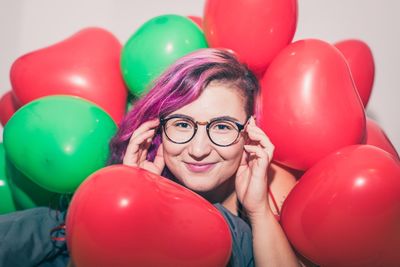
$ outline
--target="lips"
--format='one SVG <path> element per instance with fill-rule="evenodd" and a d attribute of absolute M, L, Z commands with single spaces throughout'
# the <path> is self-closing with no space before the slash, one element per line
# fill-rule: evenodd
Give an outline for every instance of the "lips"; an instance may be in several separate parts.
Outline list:
<path fill-rule="evenodd" d="M 216 164 L 217 163 L 189 163 L 185 162 L 185 165 L 189 171 L 198 173 L 205 172 L 206 172 L 212 169 Z"/>

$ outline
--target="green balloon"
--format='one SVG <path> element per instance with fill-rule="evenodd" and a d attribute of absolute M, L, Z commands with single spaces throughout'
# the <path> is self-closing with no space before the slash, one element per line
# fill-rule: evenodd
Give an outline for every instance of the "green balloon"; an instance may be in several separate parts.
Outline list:
<path fill-rule="evenodd" d="M 5 156 L 4 147 L 2 143 L 0 143 L 0 215 L 3 214 L 9 213 L 17 210 L 15 203 L 14 203 L 10 187 L 10 184 L 7 177 L 6 172 L 6 160 Z"/>
<path fill-rule="evenodd" d="M 121 67 L 124 79 L 131 93 L 137 97 L 140 97 L 147 90 L 147 86 L 171 64 L 179 58 L 189 53 L 199 49 L 208 47 L 204 34 L 200 28 L 190 19 L 186 17 L 177 15 L 163 15 L 154 18 L 143 24 L 129 39 L 123 48 L 121 56 Z"/>
<path fill-rule="evenodd" d="M 56 193 L 47 190 L 38 185 L 28 178 L 15 168 L 11 162 L 6 158 L 6 172 L 15 205 L 16 209 L 21 210 L 32 208 L 40 206 L 48 206 L 57 207 L 59 202 L 60 195 Z"/>
<path fill-rule="evenodd" d="M 53 95 L 41 98 L 27 104 L 18 110 L 8 122 L 4 128 L 3 139 L 6 154 L 14 166 L 35 183 L 49 191 L 61 193 L 69 193 L 74 191 L 87 176 L 106 165 L 109 152 L 108 143 L 117 130 L 115 123 L 105 111 L 93 103 L 78 97 Z"/>

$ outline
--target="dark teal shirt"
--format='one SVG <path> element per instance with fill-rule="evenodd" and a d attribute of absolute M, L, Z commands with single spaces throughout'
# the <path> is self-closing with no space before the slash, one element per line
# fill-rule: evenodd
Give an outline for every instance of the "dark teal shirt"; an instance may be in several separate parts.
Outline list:
<path fill-rule="evenodd" d="M 252 240 L 252 234 L 250 226 L 242 219 L 239 217 L 234 215 L 228 210 L 220 204 L 213 205 L 219 210 L 224 217 L 230 228 L 232 239 L 232 252 L 228 267 L 254 267 L 254 262 Z"/>

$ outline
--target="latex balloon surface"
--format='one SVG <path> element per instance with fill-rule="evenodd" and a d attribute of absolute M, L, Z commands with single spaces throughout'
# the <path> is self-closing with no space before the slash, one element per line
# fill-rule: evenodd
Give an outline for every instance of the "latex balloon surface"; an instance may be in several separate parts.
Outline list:
<path fill-rule="evenodd" d="M 109 115 L 102 109 L 96 105 L 81 98 L 69 96 L 48 96 L 31 102 L 19 109 L 9 121 L 4 129 L 4 144 L 7 155 L 16 168 L 40 186 L 50 191 L 61 193 L 73 192 L 84 179 L 93 172 L 105 166 L 108 156 L 108 143 L 116 131 L 117 127 Z"/>
<path fill-rule="evenodd" d="M 373 55 L 371 50 L 369 46 L 364 42 L 360 40 L 351 39 L 349 40 L 345 40 L 335 43 L 335 46 L 339 49 L 346 59 L 350 69 L 355 85 L 363 103 L 364 107 L 366 107 L 370 98 L 374 82 L 375 74 L 375 65 Z"/>
<path fill-rule="evenodd" d="M 6 175 L 6 162 L 4 148 L 2 143 L 0 143 L 0 215 L 15 211 L 16 207 L 12 197 L 12 194 L 10 188 L 9 182 Z"/>
<path fill-rule="evenodd" d="M 366 123 L 366 137 L 364 143 L 378 147 L 392 154 L 396 159 L 400 159 L 398 153 L 386 134 L 382 128 L 381 128 L 377 122 L 370 118 L 367 118 Z"/>
<path fill-rule="evenodd" d="M 40 97 L 58 94 L 79 96 L 100 105 L 118 124 L 124 114 L 127 94 L 127 90 L 123 81 L 119 66 L 120 55 L 122 46 L 115 36 L 102 28 L 87 28 L 58 43 L 27 54 L 19 58 L 13 63 L 10 74 L 13 90 L 17 98 L 24 104 Z"/>
<path fill-rule="evenodd" d="M 177 15 L 161 15 L 150 20 L 143 24 L 129 39 L 124 46 L 121 57 L 121 67 L 124 79 L 129 88 L 130 92 L 137 97 L 141 96 L 145 92 L 149 89 L 148 87 L 154 79 L 160 75 L 167 67 L 181 57 L 196 50 L 207 47 L 207 43 L 201 29 L 189 18 Z"/>
<path fill-rule="evenodd" d="M 203 28 L 207 41 L 211 47 L 231 49 L 237 53 L 242 62 L 246 63 L 258 75 L 264 72 L 276 54 L 292 41 L 296 29 L 297 21 L 297 0 L 254 0 L 250 1 L 246 0 L 208 0 L 205 2 Z"/>
<path fill-rule="evenodd" d="M 400 164 L 392 155 L 381 149 L 370 145 L 355 145 L 343 148 L 327 156 L 308 170 L 288 196 L 283 206 L 281 217 L 282 225 L 289 240 L 299 252 L 320 266 L 351 266 L 355 267 L 400 266 L 400 256 L 398 252 L 400 245 Z"/>
<path fill-rule="evenodd" d="M 229 228 L 220 213 L 210 203 L 191 191 L 167 179 L 138 168 L 121 165 L 114 165 L 100 170 L 90 176 L 78 189 L 72 199 L 67 216 L 66 224 L 68 245 L 73 259 L 77 266 L 93 267 L 112 266 L 122 267 L 127 266 L 200 266 L 205 267 L 226 266 L 230 256 L 231 246 L 231 238 Z"/>
<path fill-rule="evenodd" d="M 200 29 L 203 29 L 203 21 L 202 17 L 198 16 L 190 15 L 191 16 L 186 16 L 190 19 L 198 26 L 199 26 Z"/>
<path fill-rule="evenodd" d="M 4 126 L 20 106 L 14 96 L 12 91 L 7 91 L 0 99 L 0 123 Z"/>
<path fill-rule="evenodd" d="M 270 138 L 275 147 L 274 160 L 294 169 L 306 170 L 326 155 L 344 146 L 361 143 L 365 130 L 365 118 L 364 109 L 355 88 L 347 65 L 344 58 L 334 46 L 323 41 L 314 39 L 308 39 L 295 42 L 288 46 L 278 54 L 271 64 L 261 81 L 262 92 L 259 101 L 258 121 L 261 127 Z"/>
<path fill-rule="evenodd" d="M 31 180 L 17 169 L 15 167 L 7 158 L 6 161 L 6 174 L 9 184 L 16 210 L 21 210 L 33 208 L 42 206 L 55 208 L 59 208 L 59 201 L 60 195 L 54 192 L 47 190 Z"/>

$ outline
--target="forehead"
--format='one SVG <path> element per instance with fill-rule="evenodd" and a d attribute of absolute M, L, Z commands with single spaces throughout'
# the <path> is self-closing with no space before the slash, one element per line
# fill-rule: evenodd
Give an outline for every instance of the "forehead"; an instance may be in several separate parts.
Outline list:
<path fill-rule="evenodd" d="M 182 114 L 190 116 L 199 121 L 207 121 L 213 118 L 224 116 L 229 116 L 235 118 L 239 121 L 244 122 L 246 118 L 245 105 L 245 98 L 241 95 L 239 90 L 222 83 L 211 82 L 204 90 L 198 99 L 173 112 L 172 114 Z"/>

